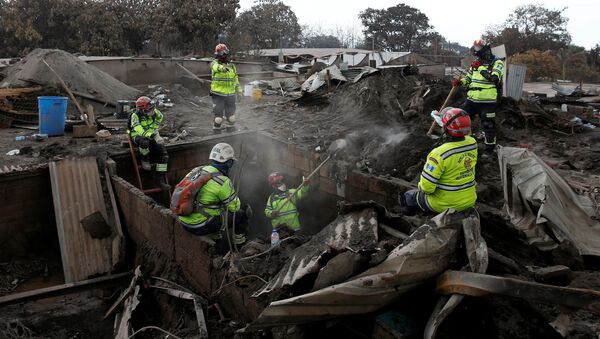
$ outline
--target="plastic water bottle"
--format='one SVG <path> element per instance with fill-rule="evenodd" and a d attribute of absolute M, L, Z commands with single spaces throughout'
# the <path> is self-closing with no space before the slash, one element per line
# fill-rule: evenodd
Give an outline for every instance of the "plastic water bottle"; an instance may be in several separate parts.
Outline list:
<path fill-rule="evenodd" d="M 15 137 L 16 142 L 17 141 L 32 140 L 41 141 L 49 138 L 48 134 L 43 134 L 37 133 L 27 136 L 19 136 Z"/>
<path fill-rule="evenodd" d="M 278 232 L 276 229 L 273 229 L 271 235 L 271 247 L 275 246 L 279 243 L 280 239 Z"/>
<path fill-rule="evenodd" d="M 27 137 L 25 136 L 19 136 L 15 137 L 15 140 L 18 141 L 23 141 L 27 139 Z"/>

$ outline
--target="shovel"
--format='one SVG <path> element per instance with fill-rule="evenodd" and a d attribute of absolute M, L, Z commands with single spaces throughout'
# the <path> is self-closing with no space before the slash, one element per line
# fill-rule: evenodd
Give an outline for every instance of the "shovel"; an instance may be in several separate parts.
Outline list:
<path fill-rule="evenodd" d="M 439 111 L 441 112 L 442 110 L 448 106 L 452 98 L 458 89 L 458 86 L 454 86 L 456 87 L 452 87 L 452 88 Z M 433 139 L 438 139 L 441 137 L 440 136 L 433 134 L 434 130 L 437 125 L 436 121 L 434 120 L 430 128 L 427 133 L 427 136 Z"/>
<path fill-rule="evenodd" d="M 304 183 L 308 181 L 319 171 L 322 166 L 326 163 L 338 152 L 343 149 L 347 147 L 347 141 L 343 139 L 337 139 L 330 145 L 327 151 L 329 155 L 328 154 L 327 158 L 318 165 L 313 172 L 311 172 L 305 180 L 297 187 L 295 192 L 287 198 L 280 207 L 276 211 L 278 212 L 285 207 L 290 200 L 297 194 L 304 185 Z"/>

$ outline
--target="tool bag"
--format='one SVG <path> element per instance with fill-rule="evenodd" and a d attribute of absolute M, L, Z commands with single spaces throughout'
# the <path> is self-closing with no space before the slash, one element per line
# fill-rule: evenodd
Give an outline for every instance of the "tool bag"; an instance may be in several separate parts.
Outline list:
<path fill-rule="evenodd" d="M 191 214 L 194 210 L 196 194 L 207 182 L 213 178 L 213 173 L 204 171 L 202 167 L 197 167 L 190 172 L 177 184 L 171 197 L 170 208 L 174 213 L 180 216 L 185 216 Z"/>

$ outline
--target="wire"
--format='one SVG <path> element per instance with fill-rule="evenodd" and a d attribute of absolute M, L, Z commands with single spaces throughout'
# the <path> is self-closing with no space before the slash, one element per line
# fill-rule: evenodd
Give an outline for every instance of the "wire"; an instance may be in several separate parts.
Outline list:
<path fill-rule="evenodd" d="M 134 337 L 139 333 L 144 331 L 150 329 L 158 330 L 166 334 L 171 336 L 176 339 L 183 339 L 161 328 L 154 326 L 147 326 L 141 328 L 128 337 L 128 339 L 130 339 Z"/>

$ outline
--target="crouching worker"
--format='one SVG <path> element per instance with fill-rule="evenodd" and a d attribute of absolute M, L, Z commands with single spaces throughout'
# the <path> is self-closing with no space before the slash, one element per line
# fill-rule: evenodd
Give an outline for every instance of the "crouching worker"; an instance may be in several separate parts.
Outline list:
<path fill-rule="evenodd" d="M 222 255 L 228 251 L 229 240 L 222 241 L 222 232 L 227 226 L 232 230 L 235 223 L 234 241 L 237 246 L 241 246 L 246 242 L 247 216 L 250 212 L 248 207 L 242 209 L 240 200 L 228 175 L 235 161 L 234 150 L 228 143 L 218 143 L 212 149 L 209 157 L 211 161 L 210 165 L 196 167 L 178 184 L 173 193 L 171 201 L 171 210 L 177 214 L 179 221 L 186 230 L 195 235 L 207 235 L 217 242 L 217 247 Z"/>
<path fill-rule="evenodd" d="M 166 181 L 166 175 L 169 157 L 164 143 L 164 139 L 159 135 L 159 129 L 163 119 L 163 115 L 159 110 L 155 108 L 151 99 L 145 95 L 136 100 L 136 110 L 129 116 L 128 127 L 127 131 L 134 144 L 139 147 L 139 151 L 141 156 L 141 165 L 143 170 L 151 171 L 150 157 L 156 158 L 158 162 L 156 163 L 154 182 L 157 187 L 163 190 L 169 190 L 170 188 Z"/>
<path fill-rule="evenodd" d="M 477 160 L 477 141 L 469 135 L 471 127 L 471 121 L 467 112 L 458 108 L 446 108 L 442 113 L 442 122 L 444 131 L 443 144 L 432 150 L 428 156 L 420 178 L 417 190 L 410 190 L 400 195 L 400 203 L 402 207 L 402 213 L 406 215 L 413 215 L 420 211 L 430 214 L 439 214 L 450 208 L 454 209 L 459 212 L 473 207 L 476 201 L 475 167 Z"/>
<path fill-rule="evenodd" d="M 284 176 L 277 172 L 269 174 L 268 181 L 272 189 L 272 192 L 268 199 L 265 210 L 265 215 L 270 219 L 273 229 L 278 229 L 286 226 L 295 232 L 300 230 L 301 226 L 299 218 L 299 213 L 297 209 L 297 202 L 305 196 L 309 190 L 308 181 L 304 181 L 302 186 L 299 190 L 295 189 L 288 189 L 284 181 Z"/>

